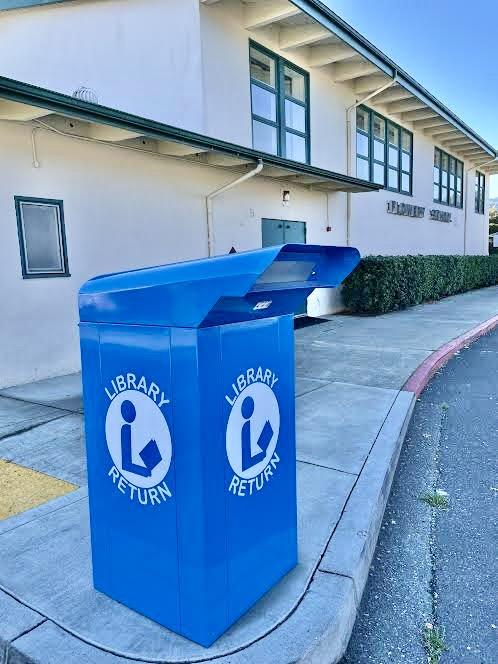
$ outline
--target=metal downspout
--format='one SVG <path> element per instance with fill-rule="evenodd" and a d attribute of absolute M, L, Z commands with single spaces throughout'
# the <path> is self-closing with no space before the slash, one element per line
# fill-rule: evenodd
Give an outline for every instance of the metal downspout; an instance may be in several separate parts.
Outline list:
<path fill-rule="evenodd" d="M 214 241 L 213 218 L 213 199 L 223 193 L 237 186 L 243 182 L 259 174 L 263 168 L 263 162 L 260 158 L 256 167 L 235 180 L 212 192 L 206 196 L 206 210 L 207 232 L 207 240 L 208 256 L 211 257 L 214 253 Z"/>

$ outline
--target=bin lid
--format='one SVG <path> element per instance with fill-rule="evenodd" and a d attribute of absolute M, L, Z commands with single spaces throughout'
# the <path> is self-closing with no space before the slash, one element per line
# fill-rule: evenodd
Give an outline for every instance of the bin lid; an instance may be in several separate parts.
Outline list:
<path fill-rule="evenodd" d="M 287 244 L 250 251 L 99 276 L 88 281 L 81 287 L 79 294 L 80 321 L 87 322 L 156 325 L 172 327 L 199 327 L 224 324 L 287 314 L 296 311 L 315 288 L 336 287 L 355 268 L 361 258 L 356 248 L 297 244 Z"/>

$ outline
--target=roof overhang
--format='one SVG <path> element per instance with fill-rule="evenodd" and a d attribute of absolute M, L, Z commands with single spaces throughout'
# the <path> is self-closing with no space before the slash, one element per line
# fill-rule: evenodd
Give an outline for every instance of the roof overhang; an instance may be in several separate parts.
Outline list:
<path fill-rule="evenodd" d="M 262 152 L 103 106 L 78 99 L 11 79 L 0 77 L 0 120 L 15 121 L 30 124 L 76 138 L 90 139 L 115 145 L 122 145 L 201 164 L 224 168 L 242 173 L 262 161 L 261 176 L 295 184 L 322 191 L 366 192 L 380 190 L 380 186 L 349 176 Z"/>
<path fill-rule="evenodd" d="M 402 123 L 422 131 L 443 148 L 467 161 L 469 167 L 482 167 L 487 173 L 498 172 L 497 151 L 412 77 L 319 0 L 200 0 L 201 4 L 221 7 L 228 2 L 232 5 L 238 1 L 241 9 L 241 19 L 245 28 L 255 39 L 262 36 L 280 50 L 300 57 L 310 69 L 319 68 L 334 82 L 350 86 L 355 94 L 358 101 L 368 96 L 368 103 Z M 392 85 L 378 94 L 375 92 L 391 81 Z"/>

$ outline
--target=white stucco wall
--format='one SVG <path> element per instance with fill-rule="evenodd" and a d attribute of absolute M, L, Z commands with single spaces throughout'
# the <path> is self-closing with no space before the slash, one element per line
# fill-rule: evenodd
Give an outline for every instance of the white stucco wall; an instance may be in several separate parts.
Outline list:
<path fill-rule="evenodd" d="M 85 0 L 9 11 L 0 13 L 0 74 L 70 95 L 81 86 L 93 88 L 101 104 L 174 125 L 198 131 L 203 131 L 202 90 L 198 0 L 139 0 Z"/>
<path fill-rule="evenodd" d="M 3 294 L 0 304 L 0 387 L 78 370 L 79 366 L 77 292 L 83 282 L 97 274 L 202 257 L 207 253 L 205 195 L 233 178 L 233 174 L 224 170 L 199 166 L 109 146 L 75 140 L 41 130 L 37 134 L 39 168 L 33 168 L 29 127 L 0 122 L 0 222 L 2 237 L 0 248 Z M 339 239 L 339 231 L 326 232 L 326 195 L 293 186 L 290 205 L 283 207 L 279 183 L 257 177 L 214 201 L 215 254 L 227 253 L 233 245 L 238 251 L 261 247 L 261 217 L 306 221 L 308 243 L 335 244 Z M 15 195 L 63 199 L 70 278 L 22 279 L 14 200 Z M 310 299 L 309 310 L 314 316 L 331 310 L 332 294 L 320 291 Z"/>

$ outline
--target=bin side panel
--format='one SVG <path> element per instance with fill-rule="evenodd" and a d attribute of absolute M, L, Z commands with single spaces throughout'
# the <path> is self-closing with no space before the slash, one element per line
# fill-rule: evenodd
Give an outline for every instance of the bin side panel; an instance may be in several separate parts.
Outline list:
<path fill-rule="evenodd" d="M 225 468 L 225 495 L 227 510 L 227 535 L 229 618 L 232 623 L 247 610 L 297 563 L 296 468 L 294 380 L 294 343 L 293 316 L 282 317 L 222 327 L 222 387 L 221 398 L 226 445 Z"/>
<path fill-rule="evenodd" d="M 83 373 L 85 385 L 85 421 L 88 455 L 89 492 L 91 512 L 93 575 L 96 589 L 169 628 L 179 631 L 178 578 L 178 564 L 176 522 L 175 443 L 171 413 L 170 331 L 166 328 L 99 324 L 100 345 L 93 342 L 91 346 L 83 339 Z"/>
<path fill-rule="evenodd" d="M 93 323 L 79 323 L 80 339 L 81 361 L 83 370 L 82 375 L 83 397 L 83 403 L 85 419 L 85 436 L 88 473 L 87 474 L 91 541 L 92 545 L 92 550 L 97 548 L 102 536 L 99 530 L 102 526 L 102 520 L 98 518 L 98 504 L 95 500 L 98 494 L 98 486 L 94 488 L 94 473 L 90 471 L 99 465 L 100 446 L 94 444 L 98 437 L 98 404 L 95 396 L 101 389 L 100 360 L 100 345 L 99 326 Z"/>
<path fill-rule="evenodd" d="M 221 422 L 221 410 L 218 397 L 220 380 L 220 333 L 218 327 L 204 330 L 173 329 L 171 334 L 172 352 L 172 379 L 174 387 L 174 406 L 173 411 L 176 448 L 176 482 L 178 506 L 178 529 L 181 631 L 183 635 L 205 646 L 211 645 L 229 626 L 227 601 L 225 512 L 224 491 L 224 460 L 225 450 Z"/>

